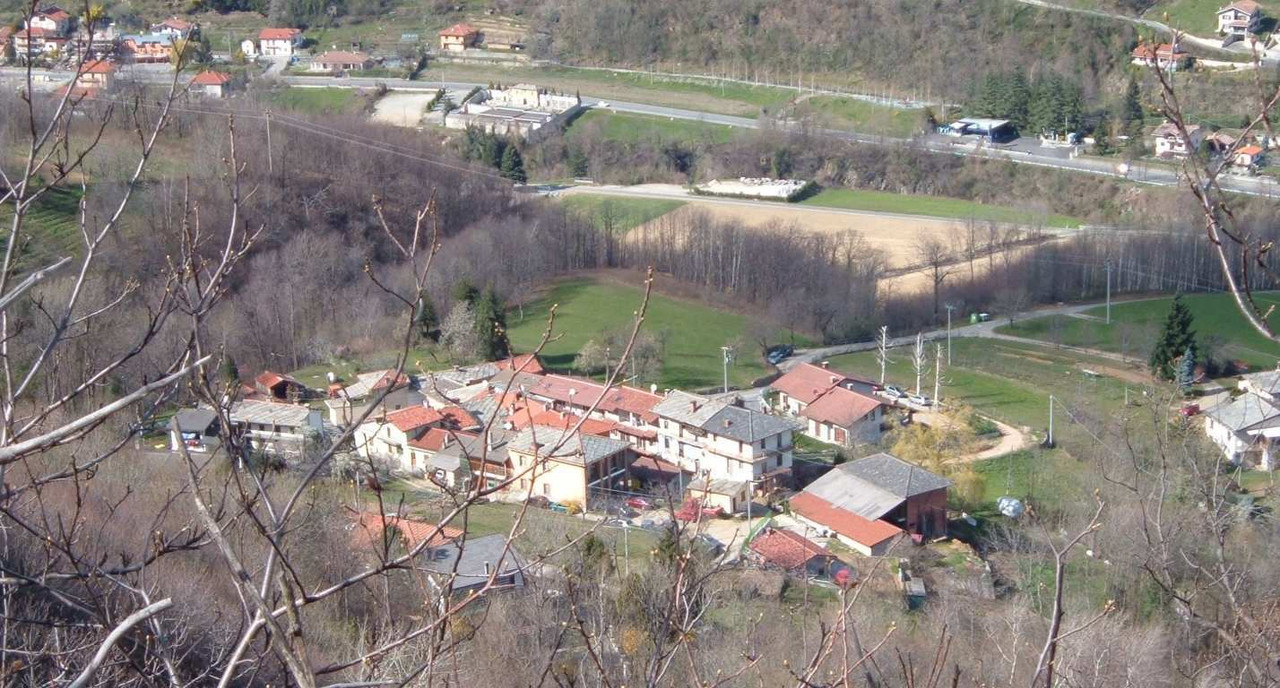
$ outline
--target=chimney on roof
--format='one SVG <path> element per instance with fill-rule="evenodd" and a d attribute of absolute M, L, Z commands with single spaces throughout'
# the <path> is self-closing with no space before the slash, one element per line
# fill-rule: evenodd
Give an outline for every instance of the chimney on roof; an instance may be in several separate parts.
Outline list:
<path fill-rule="evenodd" d="M 829 361 L 824 360 L 820 364 L 823 369 L 827 369 L 829 366 Z"/>
<path fill-rule="evenodd" d="M 487 577 L 491 575 L 491 565 L 489 561 L 484 561 L 484 568 L 485 576 Z"/>
<path fill-rule="evenodd" d="M 698 401 L 694 400 L 695 401 L 691 401 L 691 412 L 695 412 L 699 409 L 699 405 L 700 406 Z"/>
<path fill-rule="evenodd" d="M 656 394 L 657 392 L 658 387 L 655 383 L 651 383 L 650 388 L 650 393 L 652 394 Z M 1280 366 L 1280 362 L 1278 362 L 1277 365 Z"/>

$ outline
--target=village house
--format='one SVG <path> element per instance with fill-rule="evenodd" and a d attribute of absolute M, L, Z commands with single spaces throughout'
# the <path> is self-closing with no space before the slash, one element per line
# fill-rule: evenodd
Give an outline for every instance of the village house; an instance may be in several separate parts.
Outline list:
<path fill-rule="evenodd" d="M 760 566 L 779 568 L 788 573 L 805 577 L 833 579 L 843 578 L 852 583 L 852 569 L 843 563 L 828 549 L 792 531 L 773 527 L 767 527 L 749 542 L 747 556 L 748 560 Z"/>
<path fill-rule="evenodd" d="M 535 425 L 519 433 L 507 443 L 508 466 L 512 476 L 519 475 L 506 490 L 507 496 L 519 500 L 535 495 L 560 503 L 572 503 L 588 510 L 593 490 L 612 489 L 625 482 L 627 469 L 636 454 L 626 442 L 551 427 Z"/>
<path fill-rule="evenodd" d="M 805 408 L 827 392 L 837 387 L 841 387 L 866 395 L 872 395 L 880 386 L 871 381 L 849 375 L 830 369 L 827 363 L 816 364 L 801 362 L 769 385 L 770 389 L 778 394 L 774 404 L 780 409 L 791 415 L 800 415 Z"/>
<path fill-rule="evenodd" d="M 1237 387 L 1244 392 L 1232 400 L 1219 404 L 1204 412 L 1204 430 L 1209 439 L 1215 443 L 1233 465 L 1244 465 L 1270 471 L 1277 468 L 1276 444 L 1280 438 L 1280 370 L 1243 375 Z"/>
<path fill-rule="evenodd" d="M 192 79 L 189 90 L 194 94 L 215 98 L 224 98 L 228 96 L 232 85 L 232 78 L 230 74 L 208 70 L 203 70 Z"/>
<path fill-rule="evenodd" d="M 698 476 L 713 480 L 751 482 L 764 491 L 772 490 L 779 482 L 789 481 L 793 450 L 793 432 L 798 429 L 795 421 L 742 408 L 725 399 L 715 399 L 680 391 L 671 391 L 653 410 L 659 418 L 659 453 L 665 458 Z"/>
<path fill-rule="evenodd" d="M 270 371 L 265 371 L 255 378 L 254 385 L 255 389 L 259 394 L 272 399 L 293 402 L 297 402 L 308 397 L 308 391 L 305 385 L 290 376 Z"/>
<path fill-rule="evenodd" d="M 121 52 L 128 61 L 139 64 L 167 63 L 170 59 L 173 51 L 173 36 L 162 34 L 147 34 L 145 35 L 127 35 L 122 38 L 121 45 Z"/>
<path fill-rule="evenodd" d="M 198 407 L 180 409 L 169 421 L 170 447 L 172 451 L 179 451 L 184 445 L 189 451 L 202 452 L 209 451 L 219 443 L 219 425 L 217 415 L 211 408 Z"/>
<path fill-rule="evenodd" d="M 266 453 L 285 456 L 293 456 L 303 454 L 307 440 L 325 431 L 320 412 L 304 406 L 266 401 L 242 400 L 233 404 L 229 410 L 230 420 L 236 432 L 241 433 L 253 449 Z"/>
<path fill-rule="evenodd" d="M 71 36 L 66 48 L 73 59 L 77 59 L 82 55 L 89 59 L 103 59 L 109 57 L 117 52 L 119 38 L 113 25 L 94 27 L 91 32 L 87 24 Z"/>
<path fill-rule="evenodd" d="M 358 549 L 371 549 L 381 551 L 394 545 L 399 545 L 406 551 L 411 551 L 421 546 L 440 546 L 463 537 L 464 531 L 460 528 L 413 519 L 396 513 L 383 514 L 366 512 L 353 513 L 352 536 L 352 545 Z"/>
<path fill-rule="evenodd" d="M 459 538 L 428 548 L 416 570 L 426 573 L 428 582 L 439 591 L 457 595 L 464 595 L 491 585 L 490 590 L 508 590 L 525 586 L 525 570 L 527 566 L 520 554 L 512 547 L 503 533 L 473 538 Z"/>
<path fill-rule="evenodd" d="M 49 6 L 37 10 L 30 19 L 24 21 L 24 28 L 41 30 L 55 36 L 67 36 L 72 28 L 73 17 L 67 12 L 55 6 Z"/>
<path fill-rule="evenodd" d="M 479 31 L 466 23 L 459 23 L 442 30 L 439 35 L 441 51 L 460 52 L 476 46 L 479 38 Z"/>
<path fill-rule="evenodd" d="M 1255 144 L 1251 144 L 1241 147 L 1236 151 L 1232 161 L 1233 172 L 1242 173 L 1252 174 L 1262 165 L 1264 152 L 1261 146 Z"/>
<path fill-rule="evenodd" d="M 868 556 L 883 556 L 898 539 L 907 536 L 917 541 L 947 533 L 947 493 L 951 484 L 949 480 L 888 454 L 880 453 L 853 462 L 837 465 L 788 501 L 792 514 L 801 521 L 823 532 L 829 532 L 841 542 Z"/>
<path fill-rule="evenodd" d="M 537 382 L 523 391 L 529 399 L 545 404 L 549 409 L 582 415 L 593 409 L 592 417 L 614 422 L 614 437 L 625 440 L 639 451 L 650 452 L 657 450 L 657 416 L 653 409 L 664 398 L 651 391 L 648 392 L 624 385 L 609 388 L 590 379 L 558 375 L 547 375 L 539 378 Z"/>
<path fill-rule="evenodd" d="M 362 71 L 372 67 L 374 61 L 367 55 L 360 52 L 336 51 L 327 51 L 313 59 L 307 71 L 318 72 L 325 72 L 337 74 L 356 71 Z"/>
<path fill-rule="evenodd" d="M 50 30 L 42 28 L 27 28 L 14 33 L 11 41 L 15 58 L 24 64 L 32 60 L 55 56 L 66 46 L 68 39 Z"/>
<path fill-rule="evenodd" d="M 1262 15 L 1260 4 L 1252 0 L 1238 0 L 1226 6 L 1217 10 L 1218 32 L 1229 40 L 1245 39 L 1251 34 L 1257 33 Z"/>
<path fill-rule="evenodd" d="M 1152 134 L 1152 145 L 1156 156 L 1164 158 L 1172 157 L 1183 158 L 1195 152 L 1199 147 L 1204 137 L 1204 130 L 1198 125 L 1190 124 L 1186 125 L 1187 137 L 1183 136 L 1174 122 L 1165 122 L 1155 129 Z"/>
<path fill-rule="evenodd" d="M 381 401 L 381 411 L 391 411 L 424 404 L 424 396 L 419 392 L 413 379 L 406 375 L 388 369 L 361 373 L 356 376 L 356 381 L 349 385 L 331 384 L 328 398 L 324 401 L 330 422 L 343 428 L 358 419 L 383 391 L 392 388 Z"/>
<path fill-rule="evenodd" d="M 14 30 L 12 26 L 0 26 L 0 62 L 4 62 L 12 59 L 12 41 Z"/>
<path fill-rule="evenodd" d="M 196 31 L 197 27 L 194 23 L 189 22 L 176 17 L 172 17 L 162 22 L 151 26 L 151 34 L 166 35 L 172 40 L 186 39 Z"/>
<path fill-rule="evenodd" d="M 1188 54 L 1176 43 L 1153 44 L 1142 42 L 1131 53 L 1133 64 L 1146 67 L 1157 67 L 1163 70 L 1173 72 L 1177 70 L 1181 62 L 1187 59 Z"/>
<path fill-rule="evenodd" d="M 265 57 L 292 57 L 302 43 L 302 30 L 295 28 L 264 28 L 259 33 L 258 37 L 259 41 L 258 52 Z"/>
<path fill-rule="evenodd" d="M 88 93 L 109 90 L 113 83 L 115 68 L 113 64 L 104 60 L 94 60 L 83 63 L 81 71 L 74 84 L 74 88 L 83 92 Z"/>
<path fill-rule="evenodd" d="M 480 429 L 480 423 L 463 408 L 453 407 L 439 410 L 419 405 L 388 412 L 376 418 L 368 419 L 354 430 L 352 438 L 357 453 L 364 457 L 390 461 L 396 469 L 413 473 L 423 471 L 427 468 L 424 454 L 443 447 L 444 436 L 450 431 L 474 431 Z M 423 439 L 432 429 L 442 431 L 428 443 L 414 447 L 414 442 Z"/>
<path fill-rule="evenodd" d="M 804 424 L 804 434 L 827 443 L 848 447 L 861 443 L 873 443 L 879 441 L 882 434 L 884 415 L 884 405 L 878 399 L 841 387 L 834 387 L 804 408 L 799 414 Z"/>

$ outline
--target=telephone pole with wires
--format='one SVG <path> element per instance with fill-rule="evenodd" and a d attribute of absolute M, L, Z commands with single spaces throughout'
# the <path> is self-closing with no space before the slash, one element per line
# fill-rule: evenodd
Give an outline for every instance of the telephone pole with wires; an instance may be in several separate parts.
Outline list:
<path fill-rule="evenodd" d="M 1105 268 L 1107 277 L 1106 288 L 1106 309 L 1105 324 L 1111 324 L 1111 288 L 1113 265 L 1111 259 L 1105 260 Z"/>

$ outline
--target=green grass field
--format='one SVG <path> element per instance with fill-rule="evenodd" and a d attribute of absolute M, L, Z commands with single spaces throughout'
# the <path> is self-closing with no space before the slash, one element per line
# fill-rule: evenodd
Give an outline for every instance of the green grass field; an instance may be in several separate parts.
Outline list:
<path fill-rule="evenodd" d="M 362 107 L 356 90 L 341 88 L 312 88 L 290 87 L 270 92 L 262 96 L 263 100 L 272 107 L 312 114 L 336 114 L 356 112 Z"/>
<path fill-rule="evenodd" d="M 694 389 L 720 385 L 722 378 L 721 347 L 737 340 L 743 342 L 738 359 L 729 369 L 730 384 L 744 387 L 767 372 L 754 344 L 746 341 L 751 317 L 688 301 L 655 295 L 651 298 L 644 328 L 662 338 L 665 348 L 664 365 L 659 380 L 637 380 L 639 387 L 654 381 L 661 386 Z M 543 349 L 543 360 L 550 368 L 568 370 L 582 345 L 603 333 L 629 327 L 644 293 L 637 287 L 585 279 L 572 279 L 560 282 L 526 308 L 523 322 L 514 312 L 508 315 L 509 336 L 515 351 L 529 351 L 536 347 L 545 328 L 547 311 L 552 304 L 558 304 L 555 327 L 560 336 Z"/>
<path fill-rule="evenodd" d="M 625 232 L 684 206 L 686 202 L 675 200 L 619 197 L 602 195 L 574 194 L 563 199 L 563 206 L 587 217 L 599 228 L 616 232 Z"/>
<path fill-rule="evenodd" d="M 804 204 L 845 209 L 908 214 L 935 217 L 1028 224 L 1041 224 L 1051 227 L 1078 227 L 1082 222 L 1078 219 L 1067 216 L 1041 213 L 1009 207 L 988 205 L 971 201 L 942 197 L 900 194 L 889 192 L 839 188 L 824 190 L 802 201 Z"/>
<path fill-rule="evenodd" d="M 1216 35 L 1217 25 L 1216 11 L 1225 3 L 1214 0 L 1170 0 L 1160 3 L 1145 12 L 1144 17 L 1165 23 L 1171 27 L 1202 37 L 1212 37 Z"/>
<path fill-rule="evenodd" d="M 1172 297 L 1112 304 L 1112 323 L 1064 316 L 1050 316 L 1026 320 L 997 328 L 998 332 L 1054 343 L 1116 352 L 1144 360 L 1159 334 L 1160 328 L 1169 310 Z M 1192 314 L 1198 341 L 1204 346 L 1208 337 L 1218 342 L 1215 355 L 1241 361 L 1255 369 L 1271 369 L 1280 359 L 1280 345 L 1263 337 L 1248 325 L 1228 294 L 1187 294 L 1184 299 Z M 1258 301 L 1263 308 L 1280 304 L 1280 293 L 1259 294 Z M 1105 306 L 1086 310 L 1087 315 L 1105 318 Z"/>
<path fill-rule="evenodd" d="M 959 399 L 983 413 L 1012 425 L 1029 427 L 1042 434 L 1048 423 L 1048 398 L 1051 389 L 1061 405 L 1082 407 L 1092 414 L 1114 413 L 1124 406 L 1126 382 L 1104 375 L 1095 377 L 1082 372 L 1082 368 L 1106 372 L 1106 366 L 1118 366 L 1116 362 L 1035 345 L 986 339 L 956 338 L 953 342 L 953 364 L 943 372 L 949 383 L 943 386 L 943 399 Z M 828 359 L 833 368 L 878 379 L 879 371 L 874 352 L 858 352 Z M 887 375 L 888 382 L 913 391 L 915 379 L 907 347 L 891 351 Z M 922 381 L 922 392 L 933 395 L 932 367 Z M 1071 426 L 1058 416 L 1064 433 Z M 932 346 L 927 343 L 930 365 L 933 358 Z"/>
<path fill-rule="evenodd" d="M 673 119 L 664 117 L 592 109 L 574 120 L 565 133 L 565 139 L 571 143 L 593 132 L 607 139 L 627 143 L 651 142 L 660 144 L 669 142 L 690 143 L 721 143 L 731 140 L 736 133 L 732 127 L 690 120 Z"/>
<path fill-rule="evenodd" d="M 818 96 L 805 100 L 795 108 L 795 115 L 800 116 L 811 115 L 827 125 L 847 128 L 863 133 L 900 138 L 908 138 L 922 131 L 925 123 L 922 110 L 895 108 L 859 99 L 823 96 Z"/>
<path fill-rule="evenodd" d="M 41 197 L 31 210 L 25 214 L 24 235 L 39 239 L 31 242 L 19 259 L 19 264 L 32 267 L 46 263 L 58 257 L 75 252 L 80 243 L 78 216 L 81 193 L 78 189 L 67 189 L 55 188 Z M 5 237 L 0 239 L 0 247 L 3 247 L 12 217 L 12 205 L 0 205 L 0 228 L 5 229 Z"/>

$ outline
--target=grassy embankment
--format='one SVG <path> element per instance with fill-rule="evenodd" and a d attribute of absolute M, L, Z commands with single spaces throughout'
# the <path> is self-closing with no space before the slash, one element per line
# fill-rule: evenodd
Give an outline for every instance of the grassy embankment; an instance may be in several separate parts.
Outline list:
<path fill-rule="evenodd" d="M 768 372 L 753 343 L 747 340 L 752 319 L 745 315 L 695 302 L 654 294 L 649 302 L 644 328 L 663 339 L 665 353 L 661 376 L 656 380 L 640 380 L 635 383 L 642 386 L 652 382 L 662 387 L 699 388 L 718 386 L 722 379 L 721 347 L 737 342 L 740 346 L 738 358 L 729 368 L 730 384 L 744 387 Z M 509 334 L 516 351 L 527 351 L 536 346 L 545 328 L 547 311 L 552 304 L 557 304 L 556 329 L 562 336 L 545 346 L 543 360 L 554 369 L 570 369 L 577 353 L 588 340 L 632 326 L 633 314 L 641 305 L 643 292 L 639 287 L 579 278 L 558 282 L 533 303 L 526 306 L 524 320 L 520 321 L 514 312 L 508 315 Z"/>
<path fill-rule="evenodd" d="M 1172 297 L 1113 304 L 1111 325 L 1104 323 L 1105 307 L 1100 306 L 1084 312 L 1097 320 L 1058 315 L 1025 320 L 997 328 L 997 332 L 1059 344 L 1109 351 L 1140 359 L 1145 359 L 1169 310 Z M 1192 314 L 1198 339 L 1203 345 L 1208 336 L 1219 342 L 1218 355 L 1240 361 L 1255 369 L 1271 369 L 1280 359 L 1280 345 L 1264 337 L 1249 326 L 1228 294 L 1188 294 L 1183 297 Z M 1280 293 L 1268 293 L 1257 296 L 1262 308 L 1280 304 Z"/>

